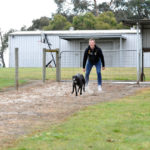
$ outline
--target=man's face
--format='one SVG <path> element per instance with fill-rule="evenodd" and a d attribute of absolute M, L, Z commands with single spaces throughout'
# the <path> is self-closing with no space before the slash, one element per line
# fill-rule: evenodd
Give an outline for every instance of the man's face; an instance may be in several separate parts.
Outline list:
<path fill-rule="evenodd" d="M 95 47 L 95 41 L 91 40 L 90 39 L 89 44 L 91 49 L 94 49 Z"/>

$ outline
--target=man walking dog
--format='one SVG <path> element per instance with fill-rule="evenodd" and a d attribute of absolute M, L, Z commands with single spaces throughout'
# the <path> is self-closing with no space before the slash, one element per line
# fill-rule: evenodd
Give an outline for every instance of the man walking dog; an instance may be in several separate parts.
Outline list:
<path fill-rule="evenodd" d="M 85 72 L 85 76 L 86 86 L 87 87 L 89 81 L 89 77 L 92 67 L 95 66 L 96 68 L 97 73 L 98 87 L 98 91 L 102 91 L 102 86 L 101 88 L 102 83 L 101 70 L 101 62 L 102 64 L 102 70 L 106 69 L 105 68 L 105 63 L 103 54 L 101 48 L 99 48 L 96 44 L 95 40 L 93 39 L 89 39 L 89 46 L 85 49 L 83 61 L 83 72 Z M 86 65 L 86 69 L 85 67 Z"/>

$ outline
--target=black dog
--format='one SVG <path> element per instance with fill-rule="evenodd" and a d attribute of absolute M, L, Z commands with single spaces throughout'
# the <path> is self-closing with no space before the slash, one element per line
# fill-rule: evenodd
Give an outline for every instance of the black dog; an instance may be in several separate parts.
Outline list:
<path fill-rule="evenodd" d="M 78 74 L 73 76 L 72 77 L 73 86 L 72 84 L 73 87 L 72 94 L 74 93 L 74 89 L 77 97 L 79 91 L 80 89 L 80 95 L 82 95 L 82 87 L 84 92 L 85 92 L 85 79 L 83 75 L 82 74 Z M 77 88 L 78 85 L 78 90 Z"/>

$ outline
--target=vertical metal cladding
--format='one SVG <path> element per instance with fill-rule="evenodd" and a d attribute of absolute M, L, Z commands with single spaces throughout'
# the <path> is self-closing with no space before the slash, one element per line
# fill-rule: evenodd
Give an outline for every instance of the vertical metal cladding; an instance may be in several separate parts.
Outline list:
<path fill-rule="evenodd" d="M 9 65 L 10 67 L 14 67 L 14 51 L 16 47 L 19 48 L 19 67 L 42 67 L 42 49 L 44 48 L 48 48 L 47 44 L 41 42 L 41 36 L 40 31 L 38 34 L 32 33 L 34 34 L 23 34 L 21 31 L 20 34 L 11 34 L 9 40 Z M 84 49 L 88 43 L 88 39 L 81 39 L 83 40 L 78 39 L 68 40 L 60 39 L 59 37 L 62 33 L 58 31 L 54 33 L 53 32 L 47 33 L 47 36 L 49 41 L 52 45 L 51 46 L 52 49 L 59 48 L 62 56 L 61 63 L 61 67 L 70 67 L 74 66 L 77 67 L 81 67 L 82 65 L 83 52 L 78 52 L 81 51 L 79 50 L 84 51 Z M 117 62 L 115 57 L 119 57 L 117 61 L 122 61 L 125 65 L 123 66 L 130 66 L 131 64 L 131 67 L 136 65 L 136 56 L 134 52 L 136 49 L 137 40 L 136 33 L 125 32 L 121 32 L 120 30 L 120 34 L 126 38 L 125 40 L 122 40 L 122 48 L 121 52 L 118 52 L 121 54 L 113 55 L 109 54 L 108 56 L 113 56 L 114 60 L 110 61 L 111 64 Z M 99 44 L 100 48 L 102 46 L 103 51 L 108 50 L 120 50 L 120 40 L 118 39 L 109 40 L 105 39 L 105 41 L 100 40 Z M 145 66 L 150 66 L 149 53 L 145 53 L 144 56 L 147 61 L 145 61 Z M 48 63 L 51 59 L 51 54 L 47 52 L 46 56 L 46 60 Z M 119 33 L 119 31 L 114 31 L 114 33 L 117 32 Z M 67 51 L 74 51 L 72 52 L 65 52 Z M 147 40 L 149 40 L 150 39 L 148 36 Z M 110 34 L 108 32 L 108 30 L 106 34 Z M 53 54 L 55 58 L 55 53 L 53 53 Z M 67 32 L 67 34 L 72 34 Z M 99 31 L 102 32 L 106 32 L 104 31 Z M 91 31 L 86 31 L 89 32 Z"/>

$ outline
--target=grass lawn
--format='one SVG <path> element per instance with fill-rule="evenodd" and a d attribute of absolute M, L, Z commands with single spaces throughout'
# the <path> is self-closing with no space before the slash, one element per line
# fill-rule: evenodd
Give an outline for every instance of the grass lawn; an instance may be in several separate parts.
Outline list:
<path fill-rule="evenodd" d="M 99 105 L 90 106 L 78 112 L 60 124 L 50 127 L 50 129 L 41 133 L 38 133 L 20 140 L 16 144 L 14 148 L 10 148 L 9 150 L 149 150 L 150 148 L 150 89 L 146 89 L 139 92 L 139 94 L 119 100 L 111 102 L 103 103 L 97 104 Z"/>
<path fill-rule="evenodd" d="M 42 80 L 42 68 L 19 68 L 19 84 L 23 84 L 31 81 L 32 80 Z M 13 87 L 15 84 L 15 69 L 13 68 L 1 68 L 0 71 L 0 89 L 6 88 L 9 87 Z M 56 74 L 55 67 L 53 70 L 48 68 L 47 71 L 47 78 L 45 79 L 49 79 L 52 80 L 56 79 Z"/>
<path fill-rule="evenodd" d="M 113 80 L 130 81 L 136 81 L 137 79 L 136 68 L 106 68 L 106 70 L 102 71 L 102 79 L 105 80 Z M 42 68 L 19 68 L 19 83 L 22 84 L 29 82 L 32 80 L 42 80 Z M 0 89 L 6 88 L 9 87 L 14 86 L 15 82 L 15 69 L 13 68 L 1 68 L 0 71 Z M 71 80 L 73 75 L 78 74 L 76 73 L 81 73 L 83 74 L 82 68 L 62 68 L 61 71 L 61 79 L 64 80 Z M 47 68 L 46 71 L 46 79 L 49 80 L 56 80 L 56 69 L 54 68 Z M 97 78 L 97 76 L 95 68 L 93 68 L 90 75 L 90 80 L 96 80 Z M 145 77 L 146 81 L 150 81 L 150 68 L 145 68 Z"/>

